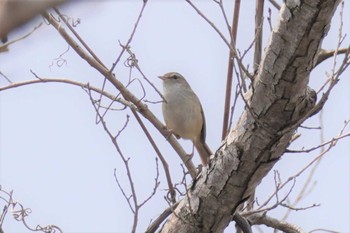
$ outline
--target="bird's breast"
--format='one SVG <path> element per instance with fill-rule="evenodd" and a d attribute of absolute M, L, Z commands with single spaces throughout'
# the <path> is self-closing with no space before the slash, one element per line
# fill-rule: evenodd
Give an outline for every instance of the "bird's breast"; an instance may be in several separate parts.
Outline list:
<path fill-rule="evenodd" d="M 164 102 L 162 108 L 165 122 L 168 128 L 176 134 L 181 137 L 185 139 L 189 139 L 194 140 L 200 135 L 203 125 L 203 120 L 200 103 L 198 97 L 192 92 L 171 92 L 165 93 L 165 98 L 167 102 Z"/>

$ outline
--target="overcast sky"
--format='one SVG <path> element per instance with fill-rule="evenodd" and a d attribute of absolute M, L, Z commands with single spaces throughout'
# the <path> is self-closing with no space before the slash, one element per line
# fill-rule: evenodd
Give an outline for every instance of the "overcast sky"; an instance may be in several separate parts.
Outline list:
<path fill-rule="evenodd" d="M 114 168 L 126 192 L 130 193 L 124 166 L 112 143 L 100 125 L 95 124 L 95 113 L 88 96 L 81 88 L 55 83 L 46 83 L 22 87 L 0 92 L 0 160 L 1 164 L 0 183 L 3 190 L 14 191 L 13 197 L 32 211 L 27 221 L 30 226 L 55 224 L 66 232 L 129 232 L 132 225 L 132 214 L 115 181 Z M 142 71 L 161 90 L 161 82 L 156 77 L 170 71 L 177 71 L 184 75 L 201 100 L 207 121 L 207 142 L 214 151 L 221 143 L 222 115 L 228 52 L 227 48 L 216 32 L 187 4 L 181 1 L 150 1 L 146 8 L 130 48 L 136 55 Z M 0 54 L 0 71 L 13 82 L 18 82 L 35 79 L 30 69 L 40 77 L 72 79 L 98 87 L 102 86 L 103 78 L 73 51 L 52 26 L 43 24 L 38 30 L 26 39 L 12 45 L 9 52 Z M 289 220 L 308 232 L 319 227 L 341 232 L 350 232 L 349 220 L 350 216 L 350 139 L 344 139 L 324 157 L 312 179 L 313 189 L 296 207 L 306 207 L 320 203 L 319 207 L 291 213 Z M 121 49 L 118 42 L 126 43 L 142 5 L 142 1 L 88 1 L 68 5 L 60 8 L 64 14 L 82 21 L 75 29 L 108 68 L 115 61 Z M 129 158 L 139 203 L 152 192 L 156 173 L 155 154 L 134 118 L 130 117 L 129 125 L 123 132 L 118 141 L 125 156 Z M 338 135 L 346 119 L 350 118 L 350 79 L 348 70 L 335 88 L 323 111 L 324 137 L 326 141 Z M 145 205 L 140 211 L 138 232 L 143 232 L 151 220 L 157 217 L 168 205 L 164 200 L 166 186 L 163 169 L 159 165 L 161 184 L 154 198 Z M 254 37 L 254 0 L 242 1 L 237 46 L 242 53 L 248 48 Z M 275 167 L 283 181 L 300 170 L 321 152 L 318 150 L 308 154 L 285 154 Z M 168 162 L 174 182 L 180 182 L 182 177 L 181 161 L 163 137 L 145 120 L 146 124 Z M 320 144 L 320 130 L 298 129 L 302 136 L 290 146 L 294 149 L 308 148 Z M 220 9 L 210 1 L 203 1 L 199 6 L 208 17 L 213 20 L 227 37 L 227 32 Z M 312 72 L 309 85 L 317 91 L 326 79 L 333 63 L 330 59 Z M 107 125 L 116 132 L 122 128 L 130 111 L 108 111 L 106 118 Z M 274 189 L 274 171 L 270 172 L 258 188 L 258 201 L 262 204 Z M 329 49 L 336 47 L 339 24 L 339 12 L 337 12 L 328 36 L 322 47 Z M 25 232 L 23 225 L 7 216 L 3 229 L 6 233 Z M 32 22 L 10 34 L 10 40 L 26 34 L 42 21 L 40 16 Z M 268 7 L 272 8 L 272 24 L 276 23 L 277 13 L 268 3 L 265 9 L 264 46 L 266 46 L 270 33 L 267 18 Z M 124 83 L 129 79 L 129 69 L 123 65 L 126 56 L 113 72 Z M 290 201 L 294 201 L 308 176 L 309 170 L 303 175 L 298 177 Z M 159 101 L 159 96 L 145 83 L 147 101 Z M 160 104 L 148 103 L 149 108 L 163 121 Z M 319 117 L 315 116 L 304 123 L 305 126 L 316 127 L 320 125 Z M 135 81 L 130 88 L 138 97 L 142 97 L 142 88 Z M 344 33 L 349 34 L 350 23 L 349 12 L 345 10 Z M 280 208 L 269 213 L 272 217 L 281 218 L 287 210 Z M 227 1 L 226 9 L 230 22 L 232 17 L 233 1 Z M 234 113 L 234 125 L 243 109 L 241 102 Z M 191 142 L 180 140 L 186 151 L 191 152 Z M 252 53 L 248 53 L 244 63 L 252 66 Z M 62 66 L 58 66 L 55 59 L 61 56 L 66 61 Z M 142 78 L 135 69 L 130 75 L 134 78 Z M 113 94 L 118 94 L 109 84 L 106 89 Z M 7 85 L 7 81 L 0 76 L 0 86 Z M 344 41 L 344 46 L 348 46 L 350 41 L 348 35 Z M 198 154 L 194 155 L 194 163 L 199 164 Z M 281 192 L 281 197 L 288 192 L 288 188 Z"/>

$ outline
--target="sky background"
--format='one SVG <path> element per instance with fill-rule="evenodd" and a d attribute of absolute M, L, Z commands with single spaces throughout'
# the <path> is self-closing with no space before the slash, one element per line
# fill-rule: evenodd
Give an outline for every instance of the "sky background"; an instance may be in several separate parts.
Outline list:
<path fill-rule="evenodd" d="M 132 214 L 115 181 L 114 168 L 126 192 L 130 194 L 124 166 L 112 143 L 100 125 L 95 124 L 96 115 L 87 94 L 79 87 L 56 83 L 47 83 L 27 86 L 0 92 L 0 183 L 3 190 L 14 192 L 13 198 L 33 211 L 26 220 L 30 226 L 55 224 L 66 232 L 130 232 L 132 224 Z M 162 82 L 156 77 L 170 71 L 176 71 L 184 75 L 201 100 L 207 123 L 207 142 L 213 151 L 220 146 L 227 65 L 228 49 L 216 32 L 186 3 L 181 1 L 149 1 L 131 45 L 131 49 L 136 55 L 141 69 L 160 91 Z M 0 71 L 13 82 L 18 82 L 35 79 L 31 70 L 40 77 L 72 79 L 98 87 L 102 86 L 103 78 L 74 52 L 67 44 L 52 26 L 44 24 L 26 39 L 11 45 L 8 53 L 0 53 Z M 348 138 L 338 142 L 337 146 L 323 158 L 312 180 L 313 190 L 296 206 L 301 208 L 320 203 L 319 207 L 291 213 L 288 221 L 296 224 L 306 231 L 321 228 L 342 232 L 350 232 L 350 144 Z M 60 7 L 61 12 L 73 18 L 78 18 L 82 21 L 75 29 L 106 66 L 111 67 L 121 51 L 118 41 L 125 44 L 129 37 L 142 5 L 142 1 L 84 1 Z M 122 151 L 130 160 L 132 175 L 140 203 L 152 192 L 156 174 L 155 153 L 135 120 L 131 115 L 128 126 L 118 139 Z M 338 135 L 346 119 L 350 118 L 350 82 L 348 69 L 334 89 L 323 111 L 324 137 L 326 141 Z M 138 232 L 144 232 L 151 220 L 155 218 L 168 206 L 164 199 L 167 187 L 163 171 L 160 165 L 160 187 L 156 195 L 140 210 Z M 242 53 L 248 48 L 254 37 L 254 0 L 242 1 L 237 43 L 237 47 Z M 307 154 L 285 154 L 273 170 L 278 171 L 283 182 L 303 168 L 319 154 L 320 150 Z M 163 137 L 145 119 L 144 121 L 169 164 L 174 183 L 180 182 L 182 177 L 181 161 Z M 302 136 L 291 145 L 292 149 L 309 148 L 320 144 L 320 130 L 298 129 Z M 228 35 L 220 9 L 211 1 L 203 1 L 197 5 L 218 27 L 224 34 Z M 316 90 L 325 82 L 332 66 L 332 58 L 315 69 L 310 76 L 310 86 Z M 123 127 L 130 110 L 118 111 L 109 111 L 106 117 L 107 124 L 115 133 Z M 257 189 L 258 202 L 262 204 L 274 189 L 274 172 L 271 171 Z M 331 29 L 323 45 L 326 50 L 336 47 L 340 20 L 338 11 L 333 19 Z M 9 40 L 20 37 L 44 20 L 38 16 L 31 22 L 9 34 Z M 8 214 L 3 227 L 6 233 L 27 232 L 21 223 L 15 221 Z M 278 13 L 268 2 L 264 11 L 264 48 L 268 41 L 270 31 L 267 19 L 268 6 L 272 9 L 272 25 L 276 23 Z M 127 57 L 125 56 L 113 72 L 123 83 L 127 82 L 130 70 L 122 64 Z M 291 203 L 296 198 L 308 175 L 309 170 L 298 178 L 290 198 Z M 145 100 L 160 101 L 159 95 L 143 81 L 147 93 Z M 320 124 L 319 116 L 314 116 L 302 125 L 318 128 Z M 150 110 L 162 120 L 161 105 L 148 103 Z M 344 33 L 349 34 L 350 23 L 349 12 L 344 10 Z M 277 218 L 283 217 L 287 209 L 279 208 L 270 212 L 270 216 Z M 230 23 L 232 18 L 233 1 L 225 1 L 225 7 Z M 135 82 L 129 87 L 138 97 L 142 97 L 142 88 Z M 244 108 L 240 102 L 234 114 L 233 126 Z M 55 61 L 62 54 L 66 62 L 59 67 Z M 192 146 L 190 142 L 181 140 L 182 144 L 189 153 Z M 252 51 L 243 62 L 252 66 Z M 130 75 L 134 78 L 142 78 L 134 69 Z M 0 77 L 0 86 L 9 84 L 4 78 Z M 113 94 L 118 93 L 109 85 L 105 88 Z M 348 46 L 350 41 L 347 35 L 343 45 Z M 195 154 L 194 163 L 199 165 L 199 157 Z M 281 197 L 289 192 L 288 188 L 281 191 Z M 350 7 L 347 0 L 344 8 Z M 270 228 L 264 232 L 273 232 Z"/>

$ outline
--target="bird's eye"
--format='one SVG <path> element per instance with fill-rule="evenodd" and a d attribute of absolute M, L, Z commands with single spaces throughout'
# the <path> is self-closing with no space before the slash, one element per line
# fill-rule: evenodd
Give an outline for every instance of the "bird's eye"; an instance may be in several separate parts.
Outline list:
<path fill-rule="evenodd" d="M 176 80 L 176 79 L 180 78 L 176 75 L 173 75 L 172 78 Z"/>

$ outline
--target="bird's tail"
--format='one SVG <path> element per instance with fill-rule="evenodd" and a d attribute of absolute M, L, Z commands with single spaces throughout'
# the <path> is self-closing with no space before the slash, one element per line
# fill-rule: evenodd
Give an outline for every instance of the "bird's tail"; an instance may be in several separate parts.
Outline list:
<path fill-rule="evenodd" d="M 209 161 L 210 157 L 212 154 L 212 153 L 208 145 L 204 142 L 199 141 L 195 143 L 194 144 L 194 145 L 200 156 L 203 166 L 207 165 Z"/>

